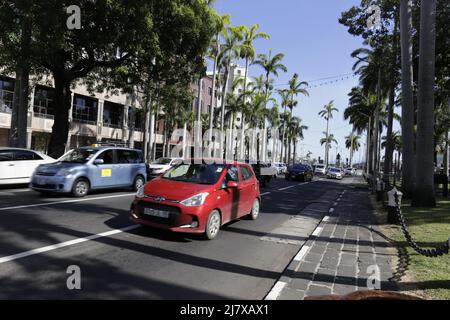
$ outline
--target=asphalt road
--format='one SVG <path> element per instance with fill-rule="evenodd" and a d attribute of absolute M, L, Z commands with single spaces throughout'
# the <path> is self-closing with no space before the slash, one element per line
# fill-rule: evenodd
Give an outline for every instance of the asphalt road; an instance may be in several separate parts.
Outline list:
<path fill-rule="evenodd" d="M 240 220 L 224 226 L 216 239 L 210 242 L 193 235 L 175 234 L 147 228 L 134 226 L 127 216 L 133 194 L 126 190 L 117 190 L 113 192 L 97 192 L 82 199 L 60 196 L 43 196 L 26 188 L 0 189 L 0 299 L 263 299 L 299 249 L 295 246 L 268 241 L 261 239 L 332 188 L 336 188 L 339 183 L 318 179 L 310 183 L 292 182 L 280 178 L 275 180 L 266 188 L 260 189 L 263 195 L 262 212 L 257 221 Z M 81 271 L 81 290 L 68 290 L 66 283 L 68 278 L 67 267 L 77 265 Z"/>

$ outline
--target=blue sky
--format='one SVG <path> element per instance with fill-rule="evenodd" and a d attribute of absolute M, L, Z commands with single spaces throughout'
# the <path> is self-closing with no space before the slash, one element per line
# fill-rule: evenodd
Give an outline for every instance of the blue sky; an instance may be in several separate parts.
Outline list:
<path fill-rule="evenodd" d="M 271 38 L 267 40 L 259 40 L 254 43 L 257 53 L 267 53 L 271 47 L 274 53 L 280 52 L 286 54 L 283 63 L 289 68 L 287 73 L 282 73 L 276 81 L 277 88 L 281 88 L 294 73 L 299 73 L 301 80 L 308 81 L 352 73 L 352 67 L 354 60 L 349 56 L 353 50 L 362 46 L 362 38 L 350 36 L 345 27 L 338 22 L 341 12 L 348 10 L 351 6 L 359 4 L 359 0 L 218 0 L 215 6 L 216 10 L 221 14 L 229 13 L 233 24 L 238 25 L 243 24 L 249 26 L 255 23 L 260 23 L 260 30 L 269 34 Z M 341 111 L 334 116 L 330 125 L 331 131 L 336 137 L 339 143 L 338 150 L 344 159 L 349 156 L 349 152 L 345 148 L 344 137 L 351 132 L 351 126 L 343 118 L 343 111 L 348 105 L 348 94 L 353 86 L 357 85 L 358 79 L 352 76 L 348 79 L 337 78 L 339 82 L 309 89 L 310 97 L 299 96 L 299 105 L 294 111 L 295 115 L 301 117 L 305 125 L 310 127 L 305 133 L 305 138 L 299 147 L 303 154 L 310 150 L 314 157 L 324 157 L 324 148 L 318 143 L 326 126 L 326 122 L 318 116 L 318 112 L 331 100 L 335 100 L 335 106 Z M 259 66 L 252 66 L 250 70 L 250 76 L 257 76 L 263 72 Z M 360 153 L 355 154 L 355 162 L 363 158 L 364 148 L 362 144 Z M 334 145 L 329 158 L 334 159 L 336 155 L 336 149 Z M 330 80 L 324 80 L 309 83 L 316 86 Z M 365 142 L 365 135 L 361 140 Z"/>

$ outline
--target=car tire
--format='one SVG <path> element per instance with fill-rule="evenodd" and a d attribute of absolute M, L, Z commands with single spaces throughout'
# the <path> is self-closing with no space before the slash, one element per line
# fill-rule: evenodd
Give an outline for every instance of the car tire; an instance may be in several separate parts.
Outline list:
<path fill-rule="evenodd" d="M 77 179 L 74 183 L 72 188 L 72 192 L 73 196 L 78 197 L 78 198 L 86 196 L 88 193 L 90 188 L 90 184 L 89 183 L 86 179 L 82 178 L 81 179 Z"/>
<path fill-rule="evenodd" d="M 133 191 L 137 192 L 139 188 L 145 185 L 145 180 L 143 176 L 139 175 L 134 179 L 133 185 L 132 187 Z"/>
<path fill-rule="evenodd" d="M 260 209 L 260 203 L 259 199 L 256 198 L 254 201 L 251 212 L 250 211 L 249 217 L 251 220 L 255 220 L 259 217 Z"/>
<path fill-rule="evenodd" d="M 207 220 L 204 235 L 207 240 L 212 240 L 216 237 L 219 232 L 221 225 L 221 216 L 218 210 L 213 210 L 210 214 Z"/>

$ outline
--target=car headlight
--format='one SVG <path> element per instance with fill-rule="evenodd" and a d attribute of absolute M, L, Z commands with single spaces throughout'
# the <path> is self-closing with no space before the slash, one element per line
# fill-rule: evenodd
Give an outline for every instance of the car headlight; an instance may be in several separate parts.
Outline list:
<path fill-rule="evenodd" d="M 203 205 L 209 193 L 205 192 L 206 193 L 201 193 L 184 200 L 180 202 L 182 205 L 190 207 L 200 206 Z"/>
<path fill-rule="evenodd" d="M 60 169 L 57 173 L 56 175 L 59 176 L 67 176 L 71 174 L 72 172 L 71 170 L 67 169 Z"/>
<path fill-rule="evenodd" d="M 144 187 L 143 186 L 141 187 L 137 190 L 136 196 L 137 198 L 141 198 L 145 197 Z"/>

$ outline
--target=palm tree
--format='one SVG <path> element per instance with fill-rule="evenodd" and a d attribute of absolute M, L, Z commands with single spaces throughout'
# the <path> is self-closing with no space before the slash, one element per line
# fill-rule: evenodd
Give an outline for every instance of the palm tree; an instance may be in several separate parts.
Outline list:
<path fill-rule="evenodd" d="M 217 80 L 217 72 L 219 61 L 219 55 L 221 51 L 220 40 L 220 35 L 223 31 L 225 27 L 230 24 L 230 15 L 224 15 L 218 18 L 216 35 L 212 41 L 210 55 L 214 61 L 213 65 L 212 86 L 212 91 L 210 103 L 211 108 L 210 109 L 210 120 L 209 129 L 212 130 L 214 125 L 213 121 L 214 117 L 214 108 L 217 107 L 217 98 L 216 94 Z"/>
<path fill-rule="evenodd" d="M 350 150 L 350 160 L 349 164 L 351 168 L 353 164 L 353 156 L 355 151 L 358 151 L 361 145 L 360 143 L 360 139 L 361 137 L 353 132 L 352 132 L 347 136 L 345 137 L 346 141 L 345 142 L 346 148 Z"/>
<path fill-rule="evenodd" d="M 434 187 L 434 165 L 433 161 L 434 147 L 433 139 L 434 131 L 434 107 L 435 63 L 436 23 L 436 0 L 421 1 L 420 36 L 420 43 L 419 56 L 420 54 L 418 83 L 419 89 L 418 94 L 417 131 L 416 148 L 417 160 L 416 171 L 416 179 L 414 196 L 411 202 L 413 206 L 436 206 Z"/>
<path fill-rule="evenodd" d="M 279 130 L 278 130 L 280 123 L 280 115 L 278 105 L 274 104 L 272 108 L 268 110 L 267 119 L 269 122 L 271 128 L 272 148 L 272 162 L 276 162 L 276 157 L 275 157 L 277 150 L 278 134 Z"/>
<path fill-rule="evenodd" d="M 289 125 L 288 136 L 289 141 L 293 141 L 293 157 L 292 161 L 293 165 L 295 163 L 296 155 L 296 148 L 298 140 L 303 140 L 304 138 L 303 132 L 308 129 L 308 127 L 304 125 L 302 125 L 302 121 L 303 120 L 298 117 L 291 117 Z M 289 159 L 287 163 L 290 163 Z M 290 155 L 290 150 L 289 152 L 289 157 Z M 290 147 L 291 143 L 289 143 Z"/>
<path fill-rule="evenodd" d="M 280 53 L 277 54 L 272 57 L 272 50 L 270 50 L 268 55 L 264 54 L 258 54 L 258 60 L 255 61 L 254 64 L 259 65 L 265 70 L 265 96 L 266 103 L 265 108 L 267 108 L 267 103 L 270 97 L 271 83 L 271 75 L 278 77 L 278 72 L 281 71 L 287 72 L 286 66 L 281 63 L 282 59 L 284 58 L 284 54 Z M 262 151 L 262 160 L 265 161 L 266 152 L 265 149 L 265 142 L 263 142 Z M 263 126 L 263 130 L 265 130 L 265 120 Z"/>
<path fill-rule="evenodd" d="M 326 134 L 326 141 L 327 141 L 331 141 L 328 139 L 329 133 L 329 122 L 333 117 L 333 113 L 334 111 L 338 112 L 339 110 L 333 106 L 334 102 L 335 101 L 331 101 L 326 105 L 325 105 L 323 110 L 318 113 L 318 115 L 325 119 L 327 121 Z M 330 145 L 329 147 L 329 142 L 327 142 L 326 146 L 325 147 L 325 161 L 326 167 L 328 167 L 329 161 L 329 151 Z M 321 139 L 321 144 L 323 144 L 322 141 Z"/>
<path fill-rule="evenodd" d="M 257 32 L 260 26 L 259 24 L 255 24 L 248 28 L 244 26 L 242 30 L 243 32 L 243 41 L 241 47 L 241 56 L 245 61 L 245 70 L 244 81 L 243 92 L 247 92 L 247 83 L 249 64 L 255 60 L 255 49 L 253 45 L 253 42 L 258 39 L 270 39 L 269 35 L 263 32 Z M 241 117 L 242 127 L 245 128 L 245 112 L 243 112 Z M 243 141 L 242 141 L 240 150 L 240 154 L 243 155 L 244 145 Z"/>
<path fill-rule="evenodd" d="M 277 91 L 281 99 L 281 104 L 283 108 L 283 117 L 286 118 L 286 109 L 287 107 L 290 103 L 291 96 L 289 90 L 285 89 Z M 283 160 L 283 151 L 285 137 L 286 127 L 286 122 L 284 121 L 283 123 L 282 140 L 280 159 L 281 163 Z"/>
<path fill-rule="evenodd" d="M 329 149 L 331 148 L 331 144 L 334 143 L 337 145 L 338 143 L 333 134 L 329 134 L 328 132 L 323 132 L 325 136 L 325 137 L 320 140 L 321 145 L 324 145 L 325 143 L 326 153 L 326 165 L 328 168 L 328 159 Z"/>
<path fill-rule="evenodd" d="M 414 114 L 413 85 L 413 55 L 412 32 L 412 0 L 401 0 L 401 16 L 400 21 L 401 25 L 400 29 L 401 35 L 401 59 L 402 69 L 401 73 L 402 91 L 402 138 L 403 142 L 402 151 L 402 190 L 405 198 L 411 198 L 414 187 L 415 175 L 414 136 Z"/>
<path fill-rule="evenodd" d="M 221 118 L 221 130 L 223 131 L 225 127 L 225 102 L 228 91 L 230 70 L 231 70 L 231 65 L 234 59 L 240 57 L 240 42 L 242 39 L 242 26 L 238 27 L 232 26 L 228 26 L 222 34 L 224 41 L 221 47 L 221 51 L 219 55 L 218 59 L 222 64 L 224 68 L 224 77 L 222 93 Z M 223 150 L 223 139 L 221 139 L 221 143 L 220 150 L 224 151 Z"/>

